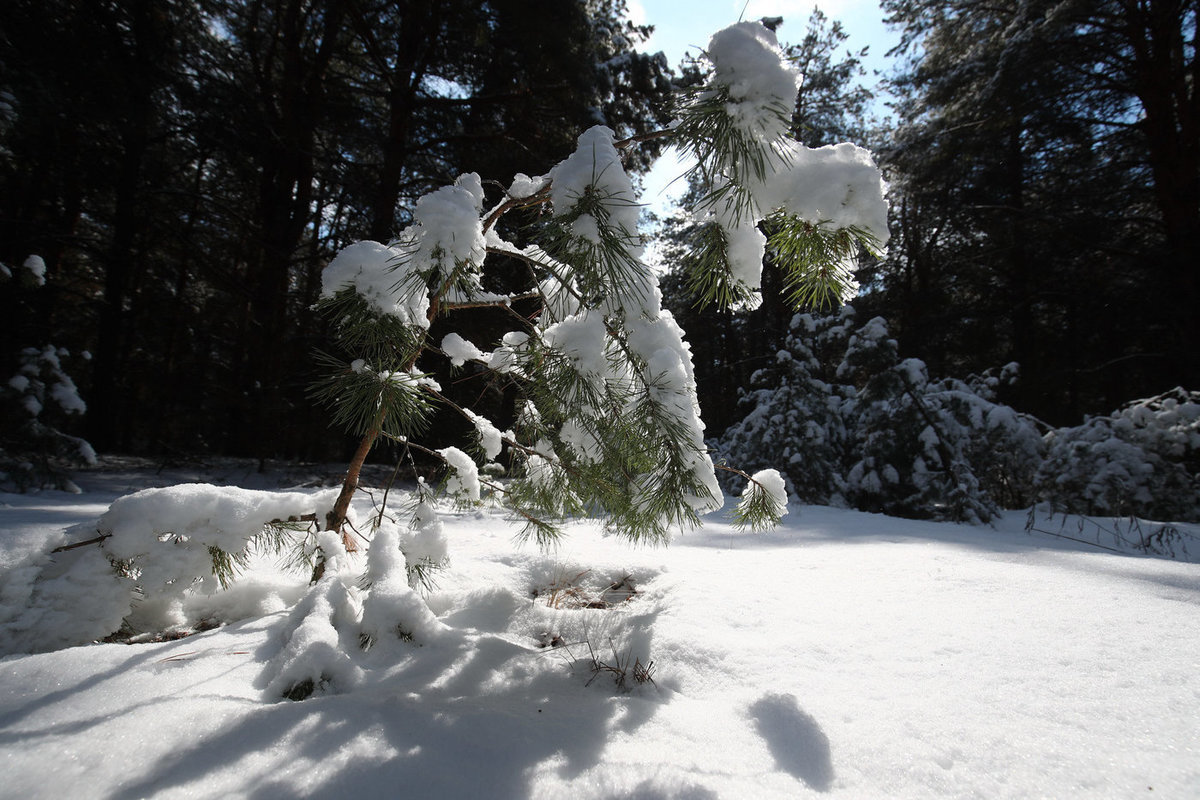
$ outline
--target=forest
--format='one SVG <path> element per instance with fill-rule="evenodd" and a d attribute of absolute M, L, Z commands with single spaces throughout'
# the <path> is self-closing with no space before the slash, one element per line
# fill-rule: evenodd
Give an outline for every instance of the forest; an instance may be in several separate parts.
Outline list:
<path fill-rule="evenodd" d="M 571 152 L 579 132 L 600 121 L 625 138 L 663 131 L 676 115 L 671 96 L 701 80 L 699 62 L 679 64 L 637 49 L 649 32 L 628 22 L 622 0 L 448 2 L 349 0 L 137 0 L 92 2 L 10 0 L 0 13 L 0 374 L 16 376 L 31 357 L 71 378 L 88 411 L 45 403 L 45 418 L 101 451 L 178 458 L 220 454 L 269 459 L 345 460 L 354 446 L 311 396 L 321 353 L 331 348 L 331 320 L 315 310 L 322 270 L 342 248 L 362 238 L 386 243 L 412 221 L 417 198 L 470 170 L 478 172 L 490 207 L 516 174 L 541 175 Z M 791 133 L 809 147 L 850 140 L 873 150 L 889 184 L 891 241 L 883 257 L 859 260 L 853 306 L 860 321 L 883 317 L 902 357 L 920 358 L 932 375 L 963 379 L 1019 364 L 996 389 L 998 400 L 1051 426 L 1072 425 L 1140 398 L 1200 384 L 1200 108 L 1196 86 L 1196 3 L 1179 0 L 1034 0 L 999 8 L 961 0 L 886 0 L 883 9 L 903 37 L 887 85 L 896 112 L 882 125 L 871 114 L 872 95 L 840 24 L 816 12 L 809 20 L 785 20 L 777 36 L 802 75 Z M 756 310 L 699 308 L 688 291 L 685 268 L 698 231 L 683 214 L 663 221 L 665 301 L 688 334 L 708 433 L 715 436 L 747 415 L 739 395 L 793 335 L 793 313 L 831 311 L 795 294 L 769 262 Z M 2 431 L 6 458 L 25 459 L 27 395 L 10 382 Z M 487 383 L 446 376 L 442 384 L 483 404 L 501 426 L 513 415 L 511 398 Z M 516 262 L 487 288 L 518 292 L 530 279 Z M 646 142 L 624 165 L 636 176 L 670 139 Z M 484 336 L 498 327 L 492 309 L 457 324 Z M 505 235 L 518 242 L 540 220 L 534 212 L 506 224 Z M 462 425 L 452 414 L 435 427 Z"/>
<path fill-rule="evenodd" d="M 882 1 L 901 37 L 894 72 L 873 89 L 842 25 L 824 15 L 732 21 L 680 65 L 651 52 L 622 0 L 10 0 L 0 5 L 0 734 L 11 796 L 206 797 L 673 798 L 1199 797 L 1196 648 L 1200 618 L 1200 389 L 1197 379 L 1197 0 Z M 641 176 L 666 147 L 690 156 L 678 210 L 647 209 Z"/>

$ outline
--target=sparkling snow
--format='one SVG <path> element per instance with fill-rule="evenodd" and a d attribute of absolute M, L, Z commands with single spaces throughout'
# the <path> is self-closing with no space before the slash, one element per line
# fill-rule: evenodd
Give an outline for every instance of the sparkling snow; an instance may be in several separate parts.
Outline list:
<path fill-rule="evenodd" d="M 437 619 L 413 620 L 438 633 L 420 646 L 394 641 L 341 666 L 345 692 L 298 702 L 264 700 L 265 664 L 281 663 L 288 610 L 264 614 L 174 642 L 134 645 L 102 644 L 0 659 L 0 729 L 5 751 L 6 797 L 378 797 L 500 798 L 727 797 L 1200 797 L 1200 612 L 1200 565 L 1121 555 L 1023 531 L 1023 514 L 1005 515 L 996 529 L 910 521 L 827 508 L 793 506 L 783 528 L 768 534 L 739 533 L 715 516 L 665 549 L 638 549 L 601 535 L 595 524 L 580 522 L 554 554 L 513 543 L 514 528 L 493 512 L 454 513 L 443 518 L 451 565 L 427 601 Z M 60 542 L 66 526 L 96 520 L 118 493 L 141 488 L 135 475 L 124 486 L 84 474 L 85 494 L 0 495 L 0 593 L 7 614 L 21 607 L 29 563 Z M 653 682 L 620 692 L 606 673 L 591 681 L 587 640 L 602 660 L 653 661 Z M 633 586 L 608 609 L 571 607 L 566 588 L 600 592 L 617 585 Z M 417 608 L 407 587 L 397 584 L 370 618 Z M 333 616 L 342 600 L 327 593 L 309 598 Z M 315 642 L 329 639 L 333 628 L 309 631 Z M 308 576 L 277 573 L 302 589 Z M 565 646 L 543 648 L 555 634 Z"/>

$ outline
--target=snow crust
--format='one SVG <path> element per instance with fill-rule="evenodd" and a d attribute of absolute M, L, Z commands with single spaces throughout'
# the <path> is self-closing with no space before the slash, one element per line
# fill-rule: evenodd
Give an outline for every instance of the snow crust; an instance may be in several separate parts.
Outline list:
<path fill-rule="evenodd" d="M 630 548 L 583 522 L 572 533 L 570 549 L 551 554 L 513 545 L 513 528 L 497 515 L 456 514 L 443 517 L 455 562 L 423 601 L 400 581 L 375 584 L 360 610 L 379 638 L 350 664 L 338 656 L 337 619 L 357 612 L 348 576 L 400 574 L 399 533 L 383 530 L 367 555 L 336 553 L 337 539 L 321 540 L 342 564 L 302 600 L 307 613 L 280 611 L 177 641 L 136 645 L 103 644 L 3 659 L 0 675 L 0 717 L 6 737 L 5 793 L 17 797 L 103 796 L 217 798 L 255 796 L 391 796 L 399 785 L 415 796 L 520 798 L 707 797 L 955 798 L 966 797 L 1195 797 L 1200 791 L 1194 643 L 1200 635 L 1200 566 L 1106 552 L 1023 529 L 1024 513 L 1004 515 L 993 528 L 921 522 L 827 508 L 793 506 L 781 530 L 746 535 L 715 519 L 662 550 Z M 113 497 L 96 493 L 84 494 L 1 495 L 0 586 L 7 608 L 20 603 L 24 557 L 65 523 L 91 520 Z M 586 640 L 601 657 L 654 662 L 653 681 L 622 693 L 605 673 L 592 681 Z M 637 593 L 609 608 L 572 608 L 564 601 L 569 586 L 600 594 L 628 579 Z M 268 690 L 307 676 L 320 689 L 301 704 L 277 699 Z M 400 619 L 412 625 L 408 642 L 392 631 Z"/>

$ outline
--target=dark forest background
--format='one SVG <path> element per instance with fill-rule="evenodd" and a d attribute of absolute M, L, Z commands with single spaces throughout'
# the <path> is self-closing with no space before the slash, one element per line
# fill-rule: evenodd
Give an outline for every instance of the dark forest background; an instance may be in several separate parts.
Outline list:
<path fill-rule="evenodd" d="M 73 0 L 10 0 L 0 5 L 0 264 L 0 377 L 16 373 L 21 348 L 57 345 L 90 410 L 72 425 L 101 451 L 170 456 L 214 454 L 338 461 L 349 446 L 307 396 L 326 323 L 313 312 L 322 269 L 338 249 L 361 238 L 387 241 L 402 228 L 418 196 L 470 170 L 479 173 L 496 201 L 516 173 L 542 174 L 572 151 L 577 134 L 600 121 L 625 135 L 653 131 L 669 123 L 671 87 L 695 75 L 635 49 L 647 32 L 625 22 L 622 0 Z M 1002 400 L 1057 425 L 1174 387 L 1200 385 L 1200 100 L 1196 94 L 1198 0 L 1032 0 L 1004 5 L 955 0 L 886 0 L 885 11 L 904 36 L 891 86 L 897 112 L 886 127 L 870 121 L 871 97 L 841 26 L 822 17 L 786 21 L 777 33 L 807 77 L 798 99 L 794 134 L 812 147 L 849 139 L 874 149 L 892 187 L 892 240 L 887 259 L 862 264 L 858 317 L 885 316 L 905 355 L 921 357 L 935 374 L 960 376 L 1019 361 L 1022 376 Z M 792 312 L 768 268 L 762 309 L 744 314 L 694 309 L 674 271 L 664 277 L 664 291 L 692 342 L 705 417 L 713 434 L 735 421 L 737 388 L 779 348 Z M 686 259 L 688 227 L 669 222 L 668 266 Z M 20 266 L 33 253 L 47 264 L 44 286 Z M 642 170 L 656 151 L 650 147 L 630 167 Z"/>

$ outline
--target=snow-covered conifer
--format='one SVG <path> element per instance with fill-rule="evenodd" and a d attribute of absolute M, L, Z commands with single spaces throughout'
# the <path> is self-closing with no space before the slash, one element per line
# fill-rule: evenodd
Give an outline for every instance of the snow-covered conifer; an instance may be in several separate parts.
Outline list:
<path fill-rule="evenodd" d="M 1037 478 L 1040 496 L 1056 510 L 1073 513 L 1116 516 L 1131 515 L 1166 521 L 1200 519 L 1200 393 L 1177 388 L 1163 394 L 1131 402 L 1110 415 L 1091 418 L 1079 426 L 1057 429 L 1047 435 L 1047 455 Z"/>
<path fill-rule="evenodd" d="M 930 380 L 925 365 L 917 359 L 900 360 L 898 347 L 881 317 L 856 326 L 853 309 L 845 305 L 838 313 L 821 317 L 797 315 L 775 365 L 756 374 L 756 387 L 743 398 L 746 417 L 728 429 L 718 443 L 723 456 L 754 470 L 775 463 L 784 474 L 790 492 L 811 503 L 852 505 L 857 508 L 900 515 L 987 522 L 1002 503 L 1015 507 L 1029 502 L 1041 450 L 1041 436 L 1034 420 L 994 401 L 995 375 L 966 381 L 952 379 Z M 733 489 L 741 484 L 730 478 Z"/>
<path fill-rule="evenodd" d="M 792 319 L 784 347 L 776 354 L 774 364 L 753 374 L 751 389 L 743 395 L 739 405 L 746 415 L 723 433 L 717 445 L 722 456 L 747 471 L 776 467 L 783 474 L 789 495 L 805 503 L 841 505 L 844 492 L 843 479 L 849 444 L 847 403 L 853 401 L 855 388 L 838 383 L 829 354 L 832 350 L 840 359 L 853 328 L 854 309 L 845 305 L 835 313 L 823 315 L 798 314 Z M 745 479 L 735 474 L 726 474 L 722 480 L 733 490 L 740 489 Z"/>
<path fill-rule="evenodd" d="M 847 497 L 856 508 L 904 516 L 929 517 L 971 522 L 988 522 L 999 511 L 996 501 L 983 489 L 970 455 L 976 439 L 972 414 L 959 415 L 940 385 L 930 381 L 926 365 L 917 358 L 899 359 L 897 342 L 889 336 L 884 320 L 875 317 L 859 329 L 850 341 L 839 375 L 856 376 L 861 386 L 854 406 L 855 456 L 847 474 Z"/>
<path fill-rule="evenodd" d="M 550 541 L 569 514 L 599 513 L 612 529 L 633 540 L 666 541 L 675 527 L 696 525 L 699 514 L 720 506 L 722 499 L 704 437 L 689 348 L 672 315 L 663 308 L 655 274 L 644 262 L 637 196 L 622 159 L 636 141 L 619 141 L 611 129 L 598 125 L 580 134 L 576 151 L 543 176 L 516 175 L 505 197 L 485 211 L 481 179 L 471 173 L 417 201 L 413 224 L 389 244 L 361 242 L 344 249 L 324 272 L 322 305 L 330 315 L 343 354 L 326 358 L 330 376 L 317 390 L 339 424 L 363 439 L 328 525 L 340 530 L 362 459 L 379 436 L 402 440 L 423 429 L 432 407 L 450 407 L 474 426 L 484 459 L 506 458 L 515 469 L 503 485 L 475 475 L 456 446 L 426 449 L 446 464 L 448 485 L 477 498 L 482 490 L 510 507 L 539 541 Z M 739 23 L 714 35 L 706 52 L 712 68 L 704 84 L 681 98 L 676 125 L 660 134 L 698 157 L 699 215 L 713 227 L 693 283 L 706 301 L 748 300 L 756 291 L 766 241 L 754 226 L 769 217 L 791 239 L 774 243 L 778 259 L 802 293 L 842 294 L 846 261 L 861 243 L 880 248 L 888 237 L 882 180 L 868 153 L 848 144 L 812 150 L 787 136 L 799 77 L 783 57 L 772 31 L 757 23 Z M 423 354 L 437 351 L 459 368 L 469 361 L 519 389 L 526 410 L 508 431 L 475 409 L 454 404 L 416 367 Z M 474 342 L 455 332 L 428 343 L 427 330 L 437 318 L 483 304 L 510 308 L 519 298 L 537 299 L 543 311 L 492 342 Z M 492 254 L 516 259 L 529 267 L 526 288 L 518 295 L 492 295 L 480 289 Z M 534 243 L 520 247 L 503 239 L 496 222 L 517 208 L 541 208 L 544 214 L 531 233 Z M 755 512 L 770 513 L 771 504 L 757 504 Z"/>
<path fill-rule="evenodd" d="M 66 349 L 47 345 L 41 348 L 31 347 L 21 350 L 18 371 L 0 386 L 0 408 L 4 409 L 0 432 L 0 484 L 7 483 L 22 491 L 31 487 L 51 485 L 59 489 L 78 491 L 69 476 L 68 467 L 96 464 L 96 453 L 88 442 L 61 430 L 59 420 L 84 414 L 87 408 L 73 380 L 64 368 L 62 360 L 70 355 Z"/>
<path fill-rule="evenodd" d="M 662 543 L 723 503 L 700 414 L 690 348 L 662 298 L 655 272 L 644 262 L 637 193 L 623 161 L 640 140 L 623 140 L 602 124 L 580 133 L 576 150 L 543 176 L 517 175 L 489 208 L 481 176 L 471 172 L 417 200 L 410 225 L 391 242 L 358 242 L 342 250 L 324 270 L 319 306 L 331 323 L 333 348 L 319 357 L 327 375 L 312 391 L 337 425 L 361 440 L 316 546 L 312 587 L 280 630 L 281 650 L 261 678 L 269 696 L 299 698 L 359 678 L 350 648 L 398 638 L 436 635 L 436 620 L 420 609 L 411 578 L 446 559 L 434 498 L 422 494 L 407 536 L 389 528 L 380 512 L 363 582 L 349 579 L 356 536 L 346 523 L 363 462 L 378 440 L 394 441 L 443 462 L 443 491 L 469 503 L 489 500 L 505 506 L 538 543 L 554 541 L 566 519 L 594 514 L 627 540 Z M 776 246 L 778 260 L 800 292 L 842 294 L 845 261 L 861 245 L 882 246 L 887 237 L 883 183 L 868 154 L 851 145 L 811 152 L 786 137 L 799 78 L 783 57 L 772 32 L 758 24 L 738 24 L 714 36 L 707 51 L 713 68 L 704 84 L 680 100 L 676 125 L 644 138 L 665 138 L 699 157 L 700 214 L 713 232 L 693 281 L 704 301 L 748 300 L 756 290 L 766 240 L 754 226 L 769 217 L 791 240 Z M 516 420 L 500 420 L 450 398 L 423 368 L 436 358 L 488 374 L 520 395 Z M 784 478 L 769 466 L 751 476 L 735 521 L 751 528 L 770 527 L 787 510 Z M 473 341 L 464 328 L 431 339 L 430 329 L 454 328 L 455 315 L 483 306 L 505 310 L 513 326 L 490 341 Z M 438 408 L 460 415 L 473 432 L 470 442 L 417 440 Z M 523 286 L 507 295 L 483 290 L 492 264 L 516 260 L 528 270 Z M 540 211 L 524 245 L 505 240 L 499 221 L 515 210 Z M 195 539 L 178 580 L 190 587 L 204 539 Z M 489 477 L 473 453 L 486 462 L 506 461 L 510 476 L 502 482 Z M 156 588 L 175 585 L 153 560 L 145 562 Z M 534 314 L 519 314 L 521 304 L 537 307 Z"/>

